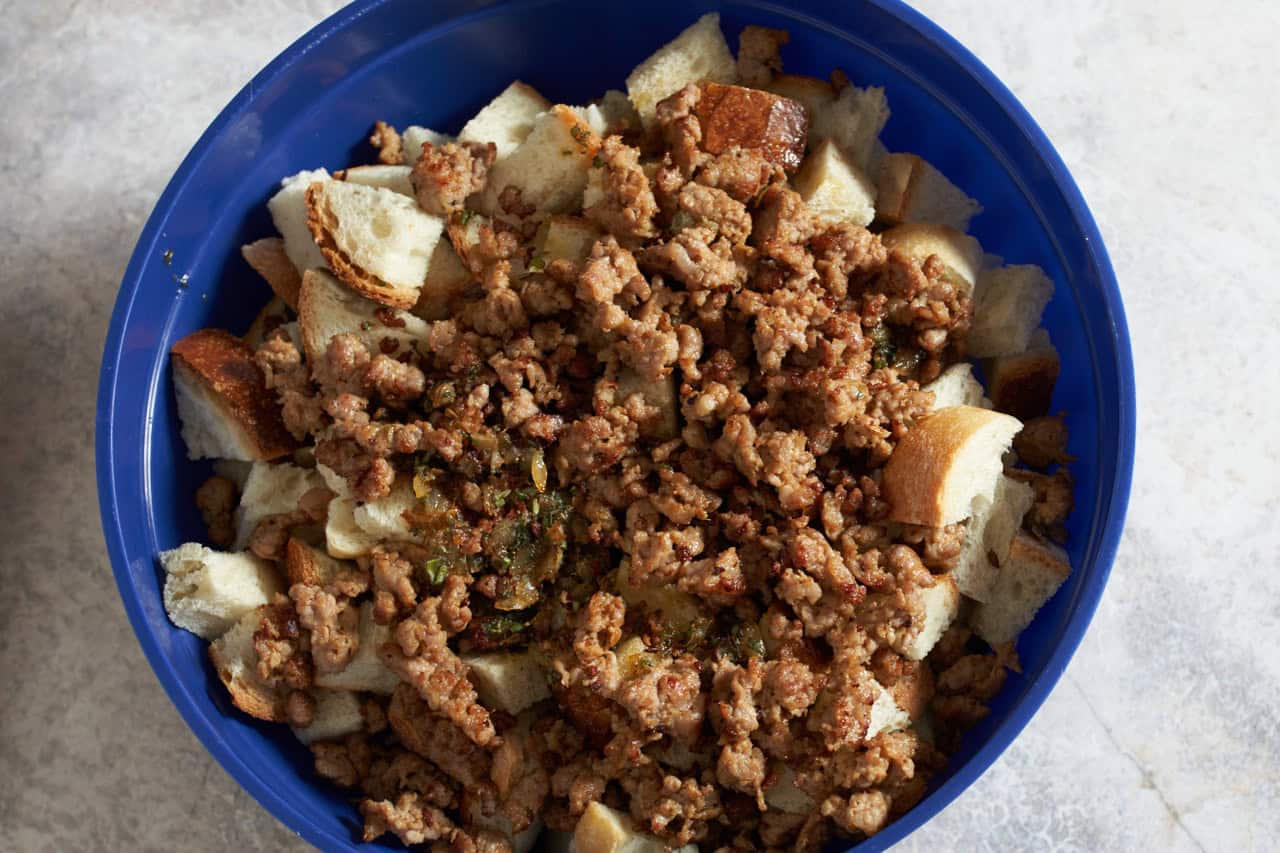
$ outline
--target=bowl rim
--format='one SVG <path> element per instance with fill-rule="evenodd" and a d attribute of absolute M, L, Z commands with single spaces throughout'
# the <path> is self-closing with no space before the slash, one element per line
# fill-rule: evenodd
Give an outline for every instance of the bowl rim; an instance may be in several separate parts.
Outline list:
<path fill-rule="evenodd" d="M 1007 87 L 973 53 L 926 16 L 898 0 L 862 0 L 899 21 L 964 69 L 1026 138 L 1050 174 L 1086 247 L 1102 288 L 1102 299 L 1108 311 L 1116 356 L 1118 416 L 1115 422 L 1116 456 L 1107 509 L 1090 576 L 1080 590 L 1073 613 L 1038 676 L 981 747 L 941 785 L 878 834 L 851 846 L 849 852 L 877 853 L 901 841 L 949 805 L 983 775 L 1026 726 L 1059 681 L 1090 624 L 1112 570 L 1130 494 L 1136 439 L 1136 399 L 1131 341 L 1116 277 L 1097 225 L 1075 181 L 1043 130 Z M 129 580 L 124 532 L 117 511 L 116 462 L 112 452 L 112 420 L 116 395 L 117 368 L 144 269 L 163 233 L 162 228 L 179 194 L 198 167 L 207 150 L 275 78 L 324 40 L 389 0 L 355 0 L 305 32 L 263 68 L 223 108 L 186 155 L 155 204 L 138 239 L 121 282 L 104 345 L 96 404 L 95 451 L 100 515 L 115 582 L 133 631 L 157 678 L 190 729 L 229 775 L 274 817 L 311 844 L 323 849 L 348 849 L 353 842 L 316 827 L 299 808 L 269 787 L 249 764 L 220 738 L 214 723 L 198 708 L 164 655 Z M 467 14 L 490 14 L 508 3 L 499 1 Z M 458 19 L 442 16 L 438 24 Z"/>

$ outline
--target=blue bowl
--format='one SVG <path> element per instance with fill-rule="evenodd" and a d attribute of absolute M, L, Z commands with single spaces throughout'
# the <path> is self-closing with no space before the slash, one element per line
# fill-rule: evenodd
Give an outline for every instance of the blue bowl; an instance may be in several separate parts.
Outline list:
<path fill-rule="evenodd" d="M 358 814 L 339 792 L 313 776 L 309 754 L 283 727 L 257 723 L 234 711 L 205 657 L 205 642 L 170 625 L 163 610 L 156 552 L 204 535 L 192 499 L 209 466 L 186 461 L 170 385 L 167 353 L 173 341 L 202 326 L 243 330 L 270 293 L 238 256 L 239 245 L 273 232 L 265 204 L 282 176 L 322 165 L 332 170 L 372 155 L 361 141 L 376 119 L 453 131 L 513 78 L 524 79 L 555 100 L 577 104 L 621 84 L 628 70 L 703 12 L 719 6 L 727 34 L 751 22 L 790 29 L 787 70 L 821 76 L 841 66 L 857 84 L 885 86 L 893 113 L 883 137 L 890 149 L 921 153 L 986 207 L 972 229 L 988 252 L 1044 267 L 1058 287 L 1044 319 L 1064 360 L 1053 408 L 1068 411 L 1078 504 L 1069 526 L 1073 575 L 1019 641 L 1024 673 L 1013 677 L 923 802 L 856 850 L 881 851 L 927 821 L 976 779 L 1012 741 L 1047 696 L 1080 641 L 1104 588 L 1118 542 L 1130 485 L 1135 427 L 1132 357 L 1117 285 L 1096 225 L 1060 158 L 1030 116 L 979 60 L 922 16 L 895 0 L 725 3 L 650 0 L 642 4 L 609 4 L 576 0 L 439 0 L 359 0 L 319 25 L 258 74 L 209 127 L 168 185 L 138 241 L 115 307 L 104 352 L 97 413 L 96 442 L 101 515 L 120 594 L 142 647 L 174 704 L 214 757 L 269 811 L 311 843 L 327 851 L 360 850 Z"/>

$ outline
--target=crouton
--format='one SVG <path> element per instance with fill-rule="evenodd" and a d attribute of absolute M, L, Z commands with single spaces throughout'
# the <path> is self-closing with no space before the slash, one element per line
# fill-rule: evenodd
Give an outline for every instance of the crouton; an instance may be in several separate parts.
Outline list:
<path fill-rule="evenodd" d="M 1013 437 L 1021 427 L 1021 422 L 1011 416 L 971 406 L 956 406 L 937 411 L 915 424 L 898 443 L 883 469 L 882 492 L 890 507 L 889 518 L 894 521 L 936 527 L 958 522 L 970 516 L 975 498 L 991 499 L 1002 469 L 1002 456 L 1010 448 Z"/>
<path fill-rule="evenodd" d="M 310 744 L 316 741 L 337 739 L 364 730 L 364 720 L 361 701 L 357 693 L 350 691 L 317 689 L 309 693 L 316 704 L 312 723 L 307 727 L 290 726 L 293 733 L 302 744 Z"/>
<path fill-rule="evenodd" d="M 356 503 L 353 498 L 339 496 L 329 502 L 325 528 L 325 544 L 327 552 L 332 556 L 343 559 L 352 559 L 370 553 L 378 543 L 355 523 L 354 518 Z"/>
<path fill-rule="evenodd" d="M 185 543 L 177 548 L 163 552 L 158 556 L 166 574 L 163 595 L 165 609 L 174 624 L 205 639 L 214 639 L 227 631 L 245 614 L 270 601 L 281 588 L 280 580 L 272 564 L 249 553 L 222 553 L 197 543 Z"/>
<path fill-rule="evenodd" d="M 847 84 L 828 102 L 822 103 L 816 98 L 810 121 L 809 132 L 811 145 L 826 139 L 834 140 L 851 162 L 869 176 L 878 174 L 878 159 L 884 149 L 879 143 L 879 135 L 889 117 L 889 110 L 883 87 L 862 88 Z"/>
<path fill-rule="evenodd" d="M 976 498 L 961 550 L 952 574 L 961 593 L 978 601 L 988 601 L 1014 537 L 1034 499 L 1033 487 L 1001 474 L 991 499 L 983 497 Z"/>
<path fill-rule="evenodd" d="M 984 256 L 983 251 L 977 240 L 950 227 L 924 223 L 907 223 L 887 230 L 881 236 L 886 248 L 897 250 L 922 263 L 932 256 L 936 256 L 945 267 L 949 280 L 960 292 L 973 295 Z"/>
<path fill-rule="evenodd" d="M 1025 421 L 1047 414 L 1050 410 L 1052 397 L 1060 369 L 1059 355 L 1045 333 L 1033 336 L 1031 348 L 1024 352 L 987 359 L 982 362 L 995 408 Z"/>
<path fill-rule="evenodd" d="M 702 611 L 695 597 L 672 586 L 649 584 L 637 585 L 631 583 L 629 569 L 629 560 L 623 558 L 616 573 L 616 585 L 618 593 L 623 599 L 627 606 L 644 605 L 652 613 L 658 614 L 665 624 L 672 626 L 676 630 L 682 630 L 701 617 Z"/>
<path fill-rule="evenodd" d="M 670 374 L 657 380 L 649 381 L 627 367 L 619 371 L 617 378 L 617 400 L 622 401 L 633 394 L 639 394 L 647 407 L 657 411 L 656 416 L 644 420 L 638 425 L 643 438 L 661 441 L 672 439 L 679 433 L 678 403 L 675 376 Z"/>
<path fill-rule="evenodd" d="M 535 253 L 549 263 L 555 260 L 564 259 L 580 265 L 589 257 L 592 247 L 601 235 L 601 231 L 592 223 L 580 217 L 558 215 L 547 218 L 535 236 Z M 599 181 L 598 174 L 604 170 L 593 170 L 587 189 L 584 194 L 584 209 L 599 200 L 591 198 L 593 184 Z"/>
<path fill-rule="evenodd" d="M 808 120 L 803 106 L 795 101 L 761 90 L 710 82 L 699 83 L 700 95 L 693 109 L 701 124 L 700 148 L 711 154 L 720 154 L 736 147 L 759 150 L 767 160 L 782 166 L 788 171 L 794 171 L 800 166 L 806 147 Z"/>
<path fill-rule="evenodd" d="M 399 682 L 398 676 L 384 665 L 378 652 L 381 646 L 393 640 L 393 626 L 378 624 L 373 617 L 373 603 L 367 601 L 360 605 L 358 647 L 347 666 L 336 672 L 317 672 L 315 676 L 315 686 L 332 690 L 361 691 L 388 695 L 392 693 Z"/>
<path fill-rule="evenodd" d="M 288 687 L 267 685 L 257 674 L 258 657 L 254 644 L 254 634 L 258 631 L 266 611 L 265 605 L 246 613 L 228 630 L 209 645 L 208 654 L 216 672 L 228 691 L 235 706 L 252 717 L 269 722 L 283 722 L 287 719 L 286 708 Z"/>
<path fill-rule="evenodd" d="M 414 493 L 411 476 L 406 474 L 398 477 L 392 485 L 390 493 L 376 500 L 359 504 L 353 511 L 353 520 L 356 526 L 366 533 L 372 540 L 404 540 L 412 537 L 409 522 L 405 520 L 404 513 L 417 506 L 418 500 Z"/>
<path fill-rule="evenodd" d="M 921 388 L 935 395 L 931 411 L 962 405 L 986 408 L 991 408 L 991 402 L 986 399 L 983 387 L 972 374 L 972 365 L 967 362 L 959 362 L 948 367 L 936 379 Z"/>
<path fill-rule="evenodd" d="M 1003 267 L 985 272 L 978 279 L 974 299 L 973 319 L 967 340 L 968 354 L 978 357 L 992 357 L 1020 353 L 1027 349 L 1040 322 L 1041 316 L 1053 293 L 1053 283 L 1037 265 L 1016 265 Z"/>
<path fill-rule="evenodd" d="M 629 74 L 626 81 L 627 94 L 646 128 L 654 122 L 657 103 L 690 84 L 706 80 L 721 83 L 733 83 L 737 80 L 736 61 L 720 29 L 718 13 L 708 13 L 655 52 Z"/>
<path fill-rule="evenodd" d="M 958 614 L 960 605 L 960 593 L 954 578 L 949 574 L 936 577 L 934 584 L 928 587 L 916 587 L 909 595 L 914 606 L 919 608 L 924 614 L 923 621 L 913 621 L 908 630 L 896 632 L 892 637 L 890 644 L 898 653 L 911 660 L 922 660 L 931 650 Z"/>
<path fill-rule="evenodd" d="M 624 134 L 641 130 L 642 126 L 641 118 L 635 107 L 625 93 L 619 90 L 612 89 L 606 91 L 597 104 L 600 114 L 604 121 L 604 129 L 598 132 L 601 136 L 615 134 Z"/>
<path fill-rule="evenodd" d="M 923 222 L 945 225 L 962 232 L 967 230 L 971 218 L 981 212 L 982 206 L 953 184 L 939 171 L 926 161 L 914 154 L 894 153 L 881 158 L 877 183 L 876 216 L 882 223 L 890 225 L 912 222 Z"/>
<path fill-rule="evenodd" d="M 878 691 L 877 697 L 871 708 L 865 739 L 870 740 L 883 733 L 900 731 L 910 726 L 911 719 L 907 712 L 898 706 L 889 690 L 877 683 L 876 687 Z"/>
<path fill-rule="evenodd" d="M 546 679 L 546 672 L 535 654 L 527 652 L 494 652 L 479 654 L 462 655 L 461 659 L 469 666 L 469 679 L 475 687 L 480 700 L 488 709 L 504 711 L 514 715 L 551 696 Z"/>
<path fill-rule="evenodd" d="M 298 295 L 301 284 L 301 276 L 286 252 L 284 239 L 277 237 L 261 239 L 241 247 L 242 258 L 268 283 L 276 297 L 296 312 Z"/>
<path fill-rule="evenodd" d="M 565 212 L 580 205 L 592 161 L 599 150 L 601 141 L 597 134 L 567 106 L 557 105 L 536 118 L 530 133 L 518 147 L 491 167 L 485 190 L 478 196 L 478 208 L 489 215 L 499 211 L 499 197 L 505 188 L 512 186 L 520 190 L 522 202 L 548 213 Z"/>
<path fill-rule="evenodd" d="M 243 487 L 240 502 L 234 514 L 236 533 L 235 550 L 243 550 L 248 546 L 250 538 L 259 523 L 268 516 L 292 512 L 298 509 L 299 499 L 310 489 L 323 485 L 323 480 L 315 471 L 286 463 L 277 464 L 255 463 Z"/>
<path fill-rule="evenodd" d="M 437 243 L 430 260 L 427 273 L 418 301 L 412 309 L 414 315 L 424 320 L 437 321 L 453 316 L 453 303 L 473 280 L 473 276 L 463 263 L 449 240 L 442 240 Z"/>
<path fill-rule="evenodd" d="M 240 339 L 223 330 L 204 328 L 176 342 L 171 351 L 175 394 L 184 442 L 190 459 L 223 458 L 249 461 L 275 459 L 293 452 L 296 443 L 285 427 L 275 395 L 266 389 L 264 377 L 253 359 L 253 350 Z"/>
<path fill-rule="evenodd" d="M 1055 544 L 1043 541 L 1020 530 L 1014 539 L 989 600 L 976 607 L 970 621 L 977 634 L 993 646 L 1012 641 L 1029 625 L 1038 611 L 1057 591 L 1070 574 L 1071 568 L 1067 553 Z"/>
<path fill-rule="evenodd" d="M 285 560 L 285 569 L 289 585 L 300 583 L 315 586 L 323 586 L 331 582 L 338 574 L 350 566 L 296 537 L 290 537 L 286 545 Z"/>
<path fill-rule="evenodd" d="M 282 180 L 280 189 L 268 202 L 268 207 L 275 225 L 283 239 L 285 252 L 300 276 L 308 269 L 326 267 L 325 259 L 315 242 L 307 223 L 308 217 L 306 201 L 307 190 L 313 183 L 330 181 L 330 175 L 325 169 L 303 171 Z"/>
<path fill-rule="evenodd" d="M 380 164 L 353 167 L 334 174 L 333 178 L 370 187 L 387 189 L 410 198 L 415 198 L 415 194 L 410 178 L 411 168 L 403 165 L 387 165 Z"/>
<path fill-rule="evenodd" d="M 464 142 L 495 143 L 498 159 L 509 155 L 524 142 L 531 132 L 536 118 L 551 108 L 552 104 L 535 89 L 527 84 L 517 80 L 509 85 L 466 124 L 458 135 L 458 140 Z"/>
<path fill-rule="evenodd" d="M 454 141 L 454 137 L 419 126 L 410 126 L 401 134 L 403 165 L 413 167 L 420 159 L 422 150 L 425 144 L 441 145 Z"/>
<path fill-rule="evenodd" d="M 765 88 L 766 90 L 798 102 L 804 106 L 808 117 L 811 133 L 815 114 L 832 103 L 836 97 L 836 92 L 829 82 L 815 77 L 791 74 L 779 74 Z M 812 142 L 816 144 L 819 140 L 813 138 Z"/>
<path fill-rule="evenodd" d="M 305 274 L 299 300 L 299 322 L 303 347 L 307 361 L 315 363 L 322 359 L 333 336 L 345 333 L 356 335 L 372 353 L 384 353 L 395 357 L 412 350 L 417 342 L 425 339 L 428 329 L 424 321 L 408 312 L 386 308 L 349 290 L 328 272 L 313 270 Z M 397 345 L 390 349 L 390 341 Z"/>
<path fill-rule="evenodd" d="M 575 827 L 572 846 L 573 853 L 665 853 L 667 848 L 663 841 L 654 836 L 638 831 L 629 816 L 595 801 L 586 808 Z M 688 845 L 679 851 L 696 850 L 696 846 Z"/>
<path fill-rule="evenodd" d="M 804 161 L 793 180 L 794 187 L 820 222 L 828 225 L 848 222 L 865 227 L 871 223 L 875 215 L 875 188 L 868 178 L 842 154 L 837 144 L 829 139 L 818 144 Z"/>
<path fill-rule="evenodd" d="M 241 338 L 250 349 L 255 351 L 266 339 L 269 334 L 277 329 L 290 325 L 290 309 L 280 297 L 275 296 L 259 311 L 250 327 Z"/>

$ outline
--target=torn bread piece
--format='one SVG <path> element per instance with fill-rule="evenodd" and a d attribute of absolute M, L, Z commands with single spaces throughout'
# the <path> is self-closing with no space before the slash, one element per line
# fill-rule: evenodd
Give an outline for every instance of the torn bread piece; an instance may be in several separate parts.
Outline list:
<path fill-rule="evenodd" d="M 241 254 L 244 259 L 269 285 L 277 298 L 296 312 L 298 296 L 301 285 L 301 276 L 286 252 L 284 238 L 273 237 L 261 239 L 241 247 Z"/>
<path fill-rule="evenodd" d="M 938 528 L 964 519 L 970 516 L 975 498 L 991 499 L 1002 470 L 1002 456 L 1011 446 L 1013 436 L 1021 429 L 1021 421 L 1008 415 L 972 406 L 956 406 L 935 412 L 912 426 L 894 449 L 883 470 L 882 493 L 890 507 L 889 520 Z"/>
<path fill-rule="evenodd" d="M 538 116 L 530 133 L 517 148 L 490 168 L 487 184 L 476 203 L 481 212 L 492 215 L 500 210 L 499 198 L 505 188 L 514 187 L 520 191 L 522 202 L 549 213 L 562 213 L 576 206 L 581 202 L 591 164 L 601 145 L 600 137 L 566 105 L 555 105 L 548 111 Z"/>
<path fill-rule="evenodd" d="M 1070 574 L 1071 568 L 1067 553 L 1057 545 L 1043 541 L 1024 531 L 1019 531 L 1013 542 L 988 601 L 979 605 L 971 615 L 971 623 L 977 634 L 993 646 L 1012 641 L 1030 624 L 1038 611 L 1057 591 Z"/>
<path fill-rule="evenodd" d="M 925 657 L 958 615 L 961 601 L 960 593 L 954 578 L 949 574 L 936 576 L 932 585 L 915 587 L 905 594 L 904 598 L 894 599 L 894 607 L 904 604 L 906 611 L 911 617 L 908 624 L 883 623 L 870 627 L 873 634 L 909 660 L 918 661 Z"/>
<path fill-rule="evenodd" d="M 339 334 L 353 334 L 373 353 L 382 353 L 395 357 L 414 349 L 416 343 L 424 340 L 429 328 L 423 320 L 406 311 L 389 308 L 364 298 L 345 287 L 332 275 L 325 271 L 313 270 L 305 274 L 299 302 L 299 320 L 303 348 L 308 362 L 315 363 L 322 359 L 332 338 Z"/>
<path fill-rule="evenodd" d="M 210 644 L 208 654 L 216 672 L 228 691 L 235 706 L 252 717 L 269 722 L 283 722 L 287 720 L 286 705 L 288 687 L 267 685 L 257 674 L 258 655 L 254 643 L 254 636 L 259 630 L 269 606 L 264 605 L 246 613 L 226 632 Z"/>
<path fill-rule="evenodd" d="M 899 251 L 923 264 L 930 256 L 936 256 L 946 269 L 948 279 L 960 292 L 974 294 L 984 257 L 983 249 L 976 239 L 947 226 L 927 223 L 909 223 L 896 226 L 884 232 L 881 236 L 884 247 Z M 979 310 L 975 304 L 975 317 Z"/>
<path fill-rule="evenodd" d="M 1032 335 L 1040 324 L 1041 316 L 1053 293 L 1053 284 L 1040 267 L 1033 265 L 1013 265 L 986 271 L 979 277 L 974 297 L 973 319 L 967 340 L 967 351 L 972 357 L 991 357 L 1024 352 L 1030 344 Z"/>
<path fill-rule="evenodd" d="M 657 413 L 637 421 L 641 437 L 661 441 L 669 440 L 679 435 L 680 427 L 678 414 L 679 408 L 675 377 L 673 373 L 652 382 L 628 367 L 619 370 L 617 378 L 617 398 L 621 403 L 633 394 L 640 395 L 646 411 Z"/>
<path fill-rule="evenodd" d="M 303 727 L 291 726 L 291 730 L 300 742 L 307 744 L 322 740 L 333 740 L 362 731 L 364 727 L 364 719 L 360 697 L 355 691 L 316 689 L 309 692 L 315 704 L 313 720 L 310 725 Z"/>
<path fill-rule="evenodd" d="M 328 181 L 313 184 L 306 194 L 307 224 L 329 267 L 349 288 L 374 301 L 397 308 L 411 309 L 418 300 L 433 249 L 443 234 L 444 220 L 423 212 L 414 200 L 382 187 L 371 187 L 348 181 Z"/>
<path fill-rule="evenodd" d="M 643 125 L 640 115 L 625 92 L 615 89 L 610 89 L 605 92 L 596 105 L 604 122 L 604 128 L 600 135 L 623 134 L 640 131 Z"/>
<path fill-rule="evenodd" d="M 692 108 L 700 123 L 701 136 L 698 146 L 705 152 L 718 155 L 736 148 L 757 150 L 770 162 L 783 166 L 788 173 L 800 167 L 807 141 L 808 118 L 802 105 L 787 98 L 762 90 L 705 81 L 699 84 L 699 97 Z"/>
<path fill-rule="evenodd" d="M 465 124 L 458 136 L 460 142 L 494 143 L 499 159 L 509 155 L 525 141 L 532 131 L 537 117 L 551 108 L 552 104 L 533 87 L 518 80 L 513 82 Z"/>
<path fill-rule="evenodd" d="M 812 129 L 814 115 L 820 110 L 830 105 L 836 99 L 836 91 L 828 81 L 809 76 L 790 74 L 778 74 L 764 89 L 801 103 L 805 108 Z M 821 140 L 813 139 L 814 145 Z"/>
<path fill-rule="evenodd" d="M 627 94 L 646 128 L 654 122 L 657 103 L 690 84 L 706 80 L 721 83 L 734 83 L 737 78 L 736 61 L 720 28 L 719 13 L 708 13 L 652 54 L 629 74 L 626 81 Z"/>
<path fill-rule="evenodd" d="M 307 469 L 287 463 L 274 464 L 255 463 L 243 487 L 239 505 L 234 512 L 236 535 L 234 550 L 246 549 L 254 531 L 262 520 L 269 516 L 297 511 L 301 497 L 311 489 L 323 485 L 323 479 L 312 469 Z"/>
<path fill-rule="evenodd" d="M 992 409 L 991 401 L 986 398 L 983 387 L 972 374 L 972 364 L 965 362 L 957 362 L 945 370 L 933 381 L 921 388 L 931 393 L 935 396 L 930 411 L 963 405 Z"/>
<path fill-rule="evenodd" d="M 793 179 L 793 185 L 820 222 L 828 225 L 848 222 L 865 227 L 875 218 L 875 186 L 843 153 L 833 140 L 827 139 L 819 143 L 806 158 Z"/>
<path fill-rule="evenodd" d="M 630 577 L 630 562 L 625 557 L 620 563 L 616 575 L 616 585 L 618 592 L 628 607 L 642 604 L 652 613 L 660 615 L 664 623 L 682 631 L 702 616 L 702 610 L 696 598 L 672 585 L 648 584 L 632 584 Z"/>
<path fill-rule="evenodd" d="M 516 715 L 535 704 L 550 697 L 545 670 L 536 655 L 530 651 L 518 652 L 498 652 L 460 655 L 469 668 L 469 678 L 484 706 Z"/>
<path fill-rule="evenodd" d="M 826 139 L 833 139 L 852 163 L 868 176 L 877 174 L 884 146 L 879 144 L 879 136 L 890 114 L 883 87 L 863 88 L 846 84 L 829 102 L 815 105 L 809 128 L 810 145 Z"/>
<path fill-rule="evenodd" d="M 204 329 L 193 333 L 176 343 L 171 350 L 175 394 L 189 459 L 220 458 L 248 461 L 275 459 L 293 452 L 296 443 L 284 425 L 279 404 L 274 394 L 266 389 L 264 377 L 253 358 L 253 350 L 239 338 L 221 329 Z"/>
<path fill-rule="evenodd" d="M 327 552 L 332 556 L 343 559 L 353 559 L 370 553 L 378 543 L 355 523 L 354 516 L 356 501 L 349 497 L 339 496 L 330 501 L 325 526 L 325 544 Z"/>
<path fill-rule="evenodd" d="M 983 360 L 983 366 L 995 408 L 1025 421 L 1045 415 L 1050 411 L 1053 393 L 1060 370 L 1060 356 L 1042 328 L 1033 335 L 1030 347 L 1024 352 Z"/>
<path fill-rule="evenodd" d="M 895 732 L 908 728 L 911 724 L 911 716 L 897 704 L 891 692 L 878 682 L 874 685 L 878 691 L 877 697 L 872 705 L 866 733 L 865 740 L 869 741 L 881 734 Z"/>
<path fill-rule="evenodd" d="M 586 808 L 575 827 L 571 849 L 575 853 L 666 853 L 668 847 L 658 837 L 639 831 L 628 815 L 594 801 Z M 677 849 L 676 853 L 692 853 L 697 850 L 697 845 L 686 845 Z"/>
<path fill-rule="evenodd" d="M 556 215 L 548 218 L 540 227 L 534 239 L 535 257 L 542 257 L 546 263 L 563 259 L 580 265 L 589 257 L 592 247 L 603 234 L 598 227 L 584 218 L 564 215 Z M 593 169 L 584 196 L 583 208 L 589 207 L 603 197 L 603 192 L 600 188 L 602 170 Z"/>
<path fill-rule="evenodd" d="M 815 799 L 797 785 L 796 772 L 790 765 L 778 762 L 772 771 L 773 783 L 765 792 L 765 800 L 769 809 L 790 814 L 810 814 L 816 806 Z"/>
<path fill-rule="evenodd" d="M 1022 519 L 1034 501 L 1034 491 L 1032 487 L 1002 474 L 990 499 L 983 497 L 976 498 L 959 556 L 951 573 L 961 593 L 980 602 L 989 600 L 994 586 L 1007 557 L 1014 537 L 1021 525 Z"/>
<path fill-rule="evenodd" d="M 185 543 L 177 548 L 160 553 L 159 558 L 166 575 L 163 594 L 165 610 L 174 624 L 205 639 L 214 639 L 226 632 L 245 614 L 270 601 L 281 589 L 280 579 L 271 563 L 248 553 L 223 553 L 197 543 Z"/>
<path fill-rule="evenodd" d="M 286 253 L 300 275 L 310 268 L 326 268 L 325 259 L 314 239 L 307 223 L 308 218 L 306 196 L 308 189 L 313 183 L 330 181 L 331 177 L 325 169 L 303 171 L 282 180 L 280 189 L 267 203 L 275 226 L 283 238 Z"/>
<path fill-rule="evenodd" d="M 459 257 L 450 240 L 446 239 L 437 243 L 431 257 L 418 301 L 411 310 L 414 315 L 429 322 L 451 318 L 454 313 L 454 304 L 474 278 Z"/>
<path fill-rule="evenodd" d="M 401 134 L 403 165 L 413 167 L 420 159 L 422 150 L 425 144 L 429 143 L 436 146 L 455 141 L 455 137 L 415 125 L 409 127 Z"/>
<path fill-rule="evenodd" d="M 291 536 L 286 544 L 285 559 L 285 569 L 289 585 L 300 583 L 313 586 L 322 587 L 331 582 L 341 572 L 349 569 L 352 565 L 337 559 L 297 537 Z"/>
<path fill-rule="evenodd" d="M 277 296 L 271 299 L 258 313 L 250 327 L 242 337 L 245 344 L 252 350 L 256 351 L 266 339 L 269 334 L 277 329 L 291 325 L 290 316 L 292 312 L 282 299 Z M 291 324 L 296 327 L 296 323 Z"/>
<path fill-rule="evenodd" d="M 923 222 L 945 225 L 960 231 L 967 231 L 970 219 L 982 211 L 982 206 L 957 187 L 938 170 L 918 155 L 905 153 L 886 154 L 880 162 L 877 184 L 876 215 L 881 222 L 890 225 L 912 222 Z"/>
<path fill-rule="evenodd" d="M 411 168 L 403 165 L 378 164 L 353 167 L 335 173 L 333 178 L 370 187 L 387 189 L 410 198 L 415 198 L 415 192 L 410 180 Z"/>
<path fill-rule="evenodd" d="M 374 619 L 372 602 L 367 601 L 360 605 L 358 644 L 357 650 L 345 668 L 335 672 L 315 672 L 315 686 L 332 690 L 360 691 L 388 695 L 392 693 L 399 682 L 398 676 L 384 665 L 378 652 L 381 646 L 393 640 L 393 625 L 379 625 Z"/>
<path fill-rule="evenodd" d="M 410 524 L 403 515 L 417 506 L 419 500 L 414 492 L 411 475 L 398 476 L 392 485 L 390 493 L 376 500 L 362 503 L 354 507 L 352 515 L 355 525 L 374 541 L 401 541 L 416 538 L 412 533 Z"/>

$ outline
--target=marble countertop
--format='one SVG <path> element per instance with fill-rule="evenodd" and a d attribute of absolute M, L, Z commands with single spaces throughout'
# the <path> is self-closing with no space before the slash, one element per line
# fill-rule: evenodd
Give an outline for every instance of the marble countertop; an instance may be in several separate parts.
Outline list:
<path fill-rule="evenodd" d="M 1280 633 L 1280 457 L 1274 442 L 1280 417 L 1280 287 L 1273 281 L 1280 202 L 1280 112 L 1269 109 L 1280 74 L 1280 20 L 1265 0 L 1161 3 L 921 0 L 916 5 L 973 50 L 1010 86 L 1053 139 L 1097 215 L 1122 285 L 1138 364 L 1139 454 L 1127 528 L 1111 582 L 1090 631 L 1058 688 L 1021 737 L 980 781 L 898 850 L 1270 850 L 1280 835 L 1280 658 L 1271 645 Z M 212 117 L 247 79 L 290 41 L 340 4 L 331 0 L 50 0 L 40 3 L 0 0 L 0 246 L 0 597 L 0 850 L 304 850 L 307 846 L 260 808 L 212 761 L 172 708 L 133 638 L 113 586 L 97 514 L 92 430 L 98 362 L 117 283 L 146 216 L 175 166 Z"/>

